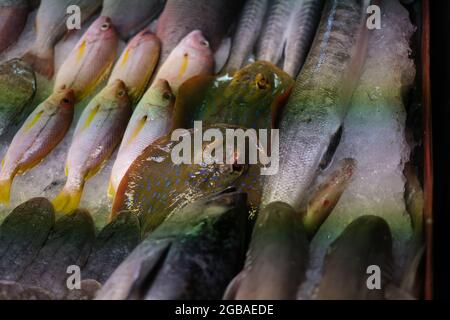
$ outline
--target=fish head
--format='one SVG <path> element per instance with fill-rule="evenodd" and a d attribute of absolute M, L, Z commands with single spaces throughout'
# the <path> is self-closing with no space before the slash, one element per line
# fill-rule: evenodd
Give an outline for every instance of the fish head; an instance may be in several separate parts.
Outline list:
<path fill-rule="evenodd" d="M 173 106 L 175 102 L 175 96 L 172 91 L 170 85 L 168 81 L 163 79 L 157 79 L 150 89 L 151 90 L 150 103 L 155 106 L 164 107 L 164 108 Z"/>
<path fill-rule="evenodd" d="M 88 42 L 92 42 L 96 41 L 101 38 L 105 39 L 110 38 L 117 37 L 117 34 L 115 29 L 110 18 L 105 16 L 100 16 L 100 17 L 96 19 L 92 25 L 91 25 L 86 33 L 86 39 Z"/>
<path fill-rule="evenodd" d="M 208 41 L 200 30 L 195 30 L 190 33 L 184 38 L 183 43 L 187 48 L 189 48 L 193 49 L 198 52 L 203 52 L 208 54 L 212 54 L 212 49 L 211 49 L 209 41 Z"/>
<path fill-rule="evenodd" d="M 202 32 L 198 30 L 194 30 L 185 37 L 177 48 L 180 50 L 177 55 L 182 54 L 183 55 L 182 62 L 182 70 L 188 68 L 188 66 L 192 64 L 196 66 L 192 69 L 199 69 L 196 73 L 191 75 L 201 74 L 200 70 L 212 70 L 214 62 L 214 56 L 209 42 L 204 36 Z"/>
<path fill-rule="evenodd" d="M 74 90 L 70 89 L 71 88 L 66 88 L 66 86 L 62 86 L 62 87 L 54 92 L 50 98 L 54 105 L 57 105 L 65 109 L 71 109 L 74 107 L 75 103 L 75 95 Z"/>
<path fill-rule="evenodd" d="M 117 101 L 119 105 L 128 105 L 130 100 L 128 93 L 127 88 L 125 84 L 122 80 L 118 79 L 117 79 L 105 88 L 102 93 L 103 98 L 107 98 L 105 99 Z"/>
<path fill-rule="evenodd" d="M 139 47 L 142 43 L 150 42 L 154 42 L 159 44 L 160 42 L 159 38 L 153 33 L 149 29 L 145 29 L 137 34 L 130 42 L 128 46 L 130 48 L 135 48 Z"/>

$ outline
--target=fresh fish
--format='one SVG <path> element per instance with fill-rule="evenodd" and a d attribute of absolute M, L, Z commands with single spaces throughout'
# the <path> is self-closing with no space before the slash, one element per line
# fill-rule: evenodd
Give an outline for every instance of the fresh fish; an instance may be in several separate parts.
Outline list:
<path fill-rule="evenodd" d="M 285 43 L 285 35 L 288 23 L 297 3 L 304 0 L 273 0 L 270 6 L 268 17 L 264 23 L 257 49 L 257 53 L 256 56 L 257 60 L 261 60 L 270 62 L 276 65 L 278 65 L 282 57 Z"/>
<path fill-rule="evenodd" d="M 284 61 L 283 70 L 292 76 L 296 78 L 306 58 L 310 47 L 313 40 L 320 17 L 321 10 L 323 6 L 323 0 L 302 0 L 300 1 L 296 1 L 297 3 L 291 17 L 286 33 L 286 42 L 284 50 Z"/>
<path fill-rule="evenodd" d="M 149 89 L 136 108 L 128 124 L 111 173 L 110 184 L 108 192 L 110 198 L 114 196 L 121 180 L 133 162 L 146 148 L 159 138 L 167 134 L 172 126 L 172 115 L 175 98 L 170 88 L 169 84 L 166 80 L 158 79 Z"/>
<path fill-rule="evenodd" d="M 36 198 L 28 201 L 14 209 L 3 222 L 0 228 L 0 280 L 17 281 L 22 275 L 25 269 L 33 260 L 45 242 L 54 224 L 55 220 L 54 210 L 50 202 L 43 198 Z"/>
<path fill-rule="evenodd" d="M 166 0 L 104 0 L 101 15 L 110 17 L 119 34 L 123 39 L 127 39 L 132 36 L 147 25 L 159 15 L 163 8 Z"/>
<path fill-rule="evenodd" d="M 280 120 L 279 173 L 268 177 L 264 183 L 263 198 L 264 205 L 276 201 L 281 201 L 290 205 L 296 210 L 301 210 L 301 204 L 305 199 L 306 193 L 316 175 L 318 169 L 327 165 L 334 152 L 333 148 L 338 143 L 344 117 L 353 91 L 359 78 L 359 74 L 365 58 L 367 43 L 365 20 L 366 14 L 365 0 L 331 0 L 327 3 L 316 38 L 304 67 L 296 82 L 295 86 L 286 106 L 283 110 Z"/>
<path fill-rule="evenodd" d="M 53 229 L 48 238 L 46 243 L 32 263 L 27 267 L 19 281 L 22 285 L 35 286 L 42 288 L 52 293 L 56 299 L 62 299 L 67 293 L 68 289 L 67 284 L 67 280 L 70 275 L 67 272 L 68 267 L 74 265 L 81 267 L 84 265 L 88 257 L 95 238 L 95 230 L 92 218 L 88 212 L 80 210 L 76 210 L 73 214 L 64 216 L 57 220 Z"/>
<path fill-rule="evenodd" d="M 159 59 L 160 49 L 160 41 L 155 35 L 148 30 L 144 30 L 135 36 L 128 44 L 115 66 L 108 81 L 108 85 L 112 83 L 116 80 L 122 80 L 125 84 L 128 90 L 128 93 L 133 104 L 134 105 L 140 100 L 152 76 Z"/>
<path fill-rule="evenodd" d="M 19 121 L 26 107 L 32 100 L 36 91 L 36 79 L 33 71 L 24 63 L 20 60 L 14 59 L 1 64 L 0 65 L 0 137 L 7 132 L 9 127 Z"/>
<path fill-rule="evenodd" d="M 225 73 L 233 72 L 240 69 L 245 63 L 252 53 L 259 34 L 262 27 L 265 15 L 269 4 L 269 0 L 247 0 L 243 8 L 240 19 L 235 33 L 233 39 L 230 55 L 224 70 Z"/>
<path fill-rule="evenodd" d="M 82 271 L 83 279 L 94 279 L 100 283 L 104 283 L 118 266 L 133 250 L 140 243 L 140 231 L 139 220 L 133 213 L 127 212 L 123 212 L 100 232 L 95 242 L 88 260 Z"/>
<path fill-rule="evenodd" d="M 225 299 L 248 300 L 277 300 L 281 299 L 288 300 L 296 299 L 297 289 L 305 277 L 308 262 L 309 244 L 306 231 L 301 220 L 301 216 L 288 205 L 280 202 L 270 204 L 260 211 L 254 227 L 252 238 L 248 252 L 245 267 L 234 279 L 230 284 L 224 296 Z"/>
<path fill-rule="evenodd" d="M 54 85 L 55 89 L 65 86 L 74 90 L 78 102 L 88 95 L 106 78 L 110 71 L 116 57 L 116 52 L 118 45 L 118 37 L 109 17 L 98 17 L 95 21 L 89 28 L 73 49 L 58 71 Z"/>
<path fill-rule="evenodd" d="M 68 152 L 66 167 L 67 180 L 65 185 L 59 195 L 53 201 L 56 212 L 69 213 L 76 209 L 79 203 L 85 182 L 97 173 L 108 159 L 116 147 L 120 142 L 131 114 L 131 105 L 125 85 L 121 80 L 117 80 L 103 89 L 88 105 L 83 112 L 77 124 L 71 145 Z"/>
<path fill-rule="evenodd" d="M 246 197 L 244 193 L 232 192 L 202 199 L 189 205 L 172 215 L 137 247 L 132 253 L 116 270 L 97 295 L 97 299 L 169 299 L 220 299 L 227 284 L 242 265 L 245 252 L 245 233 L 247 217 Z"/>
<path fill-rule="evenodd" d="M 74 92 L 70 89 L 62 89 L 55 92 L 32 112 L 13 139 L 2 162 L 2 167 L 0 173 L 0 203 L 9 204 L 11 187 L 14 177 L 32 168 L 41 162 L 59 143 L 64 137 L 70 127 L 73 118 L 74 110 Z"/>
<path fill-rule="evenodd" d="M 2 52 L 18 39 L 23 30 L 25 26 L 30 8 L 29 8 L 27 0 L 0 0 L 0 53 Z"/>
<path fill-rule="evenodd" d="M 326 176 L 325 180 L 315 191 L 307 206 L 306 212 L 303 218 L 303 222 L 307 231 L 309 236 L 312 237 L 316 232 L 319 226 L 325 221 L 336 205 L 351 179 L 356 168 L 356 160 L 349 158 L 341 160 L 337 165 L 337 168 L 330 174 Z"/>
<path fill-rule="evenodd" d="M 243 1 L 216 0 L 212 1 L 208 0 L 199 0 L 195 1 L 187 0 L 168 0 L 162 13 L 158 20 L 156 33 L 162 42 L 162 51 L 161 62 L 164 62 L 171 52 L 187 34 L 194 30 L 201 30 L 210 43 L 214 52 L 218 49 L 232 22 L 242 5 Z"/>
<path fill-rule="evenodd" d="M 22 58 L 32 66 L 35 71 L 50 78 L 54 75 L 54 47 L 67 31 L 66 21 L 67 15 L 67 8 L 71 5 L 76 5 L 80 7 L 81 15 L 81 23 L 87 20 L 102 4 L 102 0 L 42 0 L 38 10 L 36 18 L 36 37 L 33 44 L 28 51 Z"/>
<path fill-rule="evenodd" d="M 202 120 L 204 125 L 223 123 L 255 129 L 270 129 L 280 108 L 287 99 L 294 84 L 294 80 L 286 73 L 269 63 L 260 61 L 247 66 L 231 76 L 227 74 L 222 76 L 200 76 L 192 78 L 182 85 L 175 104 L 174 121 L 174 128 L 192 128 L 195 121 Z"/>
<path fill-rule="evenodd" d="M 171 53 L 158 72 L 155 78 L 156 80 L 161 79 L 168 81 L 174 94 L 177 95 L 179 87 L 187 80 L 198 75 L 208 75 L 213 74 L 214 62 L 213 54 L 208 41 L 207 41 L 200 30 L 194 30 L 185 37 Z"/>
<path fill-rule="evenodd" d="M 31 286 L 23 285 L 19 283 L 12 281 L 8 281 L 0 280 L 0 300 L 19 300 L 23 301 L 38 300 L 54 300 L 55 298 L 51 293 L 41 288 L 35 286 Z"/>
<path fill-rule="evenodd" d="M 224 158 L 223 164 L 213 164 L 203 160 L 195 164 L 194 159 L 198 158 L 199 154 L 193 154 L 189 159 L 191 164 L 175 164 L 172 158 L 172 150 L 175 146 L 180 147 L 179 143 L 185 144 L 189 140 L 193 141 L 194 135 L 194 128 L 180 137 L 180 140 L 172 141 L 170 134 L 161 138 L 145 149 L 142 153 L 132 164 L 121 181 L 113 202 L 111 218 L 123 211 L 131 211 L 140 217 L 142 233 L 146 233 L 153 230 L 172 212 L 200 198 L 238 184 L 244 179 L 248 169 L 249 165 L 226 164 L 233 161 Z M 225 130 L 232 126 L 215 126 L 225 137 Z M 201 153 L 210 144 L 204 141 L 201 145 Z"/>
<path fill-rule="evenodd" d="M 314 294 L 314 298 L 322 300 L 346 300 L 383 299 L 385 287 L 390 278 L 391 269 L 393 264 L 392 259 L 392 239 L 391 232 L 388 225 L 382 218 L 374 216 L 362 216 L 352 222 L 332 244 L 325 258 L 323 270 L 323 276 Z M 373 265 L 378 266 L 381 271 L 381 289 L 377 290 L 372 290 L 368 288 L 367 283 L 370 275 L 367 272 L 368 267 Z"/>

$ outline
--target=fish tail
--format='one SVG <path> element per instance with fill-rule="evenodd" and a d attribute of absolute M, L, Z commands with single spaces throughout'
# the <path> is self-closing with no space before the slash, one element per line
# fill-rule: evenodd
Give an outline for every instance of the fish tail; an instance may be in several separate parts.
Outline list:
<path fill-rule="evenodd" d="M 49 78 L 53 77 L 54 71 L 54 48 L 49 48 L 42 52 L 38 52 L 32 48 L 21 57 L 27 63 L 37 72 Z"/>
<path fill-rule="evenodd" d="M 0 181 L 0 204 L 7 205 L 9 205 L 10 199 L 10 192 L 12 183 L 12 179 L 6 179 Z"/>
<path fill-rule="evenodd" d="M 60 213 L 69 214 L 77 209 L 81 198 L 82 189 L 72 190 L 68 190 L 64 188 L 53 200 L 52 203 L 54 207 L 56 212 Z"/>

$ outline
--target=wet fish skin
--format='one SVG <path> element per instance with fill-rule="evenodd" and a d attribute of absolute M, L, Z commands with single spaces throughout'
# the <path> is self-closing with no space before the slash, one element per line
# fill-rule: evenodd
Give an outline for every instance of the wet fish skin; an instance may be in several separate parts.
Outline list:
<path fill-rule="evenodd" d="M 257 60 L 261 60 L 269 62 L 277 66 L 282 57 L 285 41 L 285 35 L 287 28 L 287 23 L 290 19 L 292 13 L 298 1 L 296 0 L 275 0 L 271 2 L 268 15 L 261 32 L 261 36 L 258 44 L 256 56 Z"/>
<path fill-rule="evenodd" d="M 297 289 L 305 277 L 308 262 L 309 244 L 306 231 L 301 220 L 301 216 L 285 203 L 277 202 L 268 205 L 259 213 L 254 227 L 244 269 L 237 275 L 229 285 L 223 299 L 244 300 L 291 300 L 296 299 Z"/>
<path fill-rule="evenodd" d="M 198 154 L 192 154 L 191 164 L 174 164 L 172 157 L 172 149 L 179 144 L 179 141 L 186 139 L 193 139 L 194 128 L 181 135 L 180 140 L 171 141 L 171 134 L 164 136 L 145 149 L 141 154 L 132 164 L 121 181 L 114 199 L 110 219 L 114 218 L 120 211 L 131 211 L 139 216 L 141 223 L 141 230 L 143 234 L 152 231 L 164 221 L 167 216 L 176 210 L 198 199 L 220 191 L 232 186 L 237 186 L 246 178 L 249 171 L 249 165 L 233 165 L 224 160 L 223 164 L 212 164 L 205 161 L 195 164 L 193 160 Z M 217 125 L 213 127 L 219 129 L 225 135 L 226 128 L 237 128 L 232 126 L 222 125 Z M 211 143 L 204 141 L 201 147 L 202 151 Z"/>
<path fill-rule="evenodd" d="M 67 8 L 71 5 L 75 5 L 79 6 L 82 13 L 81 18 L 82 22 L 86 21 L 102 4 L 102 0 L 61 0 L 57 1 L 51 0 L 41 0 L 36 19 L 36 39 L 27 52 L 22 58 L 32 66 L 35 71 L 49 78 L 53 77 L 54 71 L 54 47 L 67 31 L 66 21 L 67 13 Z"/>
<path fill-rule="evenodd" d="M 317 189 L 312 197 L 309 201 L 303 220 L 306 230 L 311 238 L 316 232 L 332 211 L 338 202 L 342 194 L 345 190 L 349 183 L 357 166 L 356 160 L 349 158 L 345 158 L 339 162 L 333 172 L 326 176 L 325 180 Z"/>
<path fill-rule="evenodd" d="M 160 68 L 155 77 L 155 83 L 158 79 L 162 79 L 168 81 L 173 93 L 177 95 L 179 87 L 187 80 L 195 76 L 202 75 L 208 75 L 213 74 L 214 62 L 213 54 L 209 43 L 203 35 L 202 31 L 194 30 L 181 40 L 181 41 L 170 54 Z"/>
<path fill-rule="evenodd" d="M 33 260 L 45 242 L 55 222 L 55 215 L 54 210 L 50 202 L 44 198 L 34 198 L 16 207 L 6 218 L 0 227 L 0 279 L 10 281 L 17 281 L 22 275 L 25 269 Z"/>
<path fill-rule="evenodd" d="M 287 30 L 285 50 L 284 51 L 284 61 L 283 70 L 285 71 L 293 77 L 297 76 L 305 60 L 314 37 L 317 26 L 320 19 L 320 15 L 323 4 L 323 0 L 303 0 L 298 2 L 295 8 Z"/>
<path fill-rule="evenodd" d="M 64 298 L 68 291 L 66 282 L 68 277 L 67 268 L 72 265 L 76 265 L 82 267 L 85 263 L 88 257 L 95 238 L 95 231 L 94 224 L 89 212 L 82 210 L 76 210 L 73 214 L 64 216 L 57 220 L 54 227 L 47 241 L 31 264 L 27 267 L 19 281 L 22 285 L 35 286 L 42 288 L 52 293 L 56 299 L 60 299 Z"/>
<path fill-rule="evenodd" d="M 362 216 L 353 221 L 331 245 L 325 259 L 323 270 L 323 275 L 314 295 L 316 299 L 338 300 L 383 299 L 385 287 L 387 282 L 390 278 L 391 269 L 393 264 L 392 257 L 392 238 L 390 229 L 386 221 L 379 217 L 375 216 Z M 380 290 L 370 290 L 367 286 L 367 278 L 368 280 L 367 268 L 372 265 L 376 265 L 380 267 L 382 274 Z"/>
<path fill-rule="evenodd" d="M 203 198 L 174 213 L 163 224 L 147 237 L 117 269 L 105 284 L 96 299 L 220 299 L 226 286 L 243 262 L 245 230 L 247 215 L 245 193 L 230 192 Z"/>
<path fill-rule="evenodd" d="M 121 38 L 126 40 L 147 25 L 159 15 L 163 8 L 166 0 L 104 0 L 103 3 L 101 15 L 110 17 Z"/>
<path fill-rule="evenodd" d="M 108 84 L 112 83 L 116 80 L 122 80 L 127 87 L 129 96 L 134 106 L 141 98 L 147 86 L 159 60 L 160 48 L 160 41 L 155 35 L 148 30 L 144 30 L 131 39 L 115 66 L 108 80 Z"/>
<path fill-rule="evenodd" d="M 6 1 L 1 1 L 0 4 L 0 54 L 6 49 L 13 43 L 18 39 L 24 28 L 26 23 L 28 14 L 30 9 L 26 0 L 10 0 Z"/>
<path fill-rule="evenodd" d="M 133 214 L 129 212 L 123 212 L 100 232 L 96 239 L 87 263 L 82 270 L 83 278 L 96 280 L 101 284 L 105 282 L 114 271 L 120 264 L 133 250 L 140 243 L 140 228 L 138 218 Z"/>
<path fill-rule="evenodd" d="M 313 180 L 321 163 L 326 157 L 339 136 L 351 95 L 354 89 L 365 58 L 367 43 L 367 32 L 364 21 L 365 13 L 365 0 L 332 0 L 327 3 L 312 49 L 295 85 L 292 93 L 280 117 L 280 140 L 279 151 L 280 157 L 279 174 L 268 177 L 264 183 L 263 198 L 264 204 L 276 201 L 286 202 L 296 210 L 301 210 L 301 203 L 305 200 L 306 192 Z"/>
<path fill-rule="evenodd" d="M 32 168 L 41 162 L 59 143 L 62 140 L 69 129 L 73 118 L 75 100 L 73 91 L 70 89 L 62 89 L 55 92 L 35 109 L 30 115 L 14 137 L 7 151 L 2 163 L 2 168 L 0 172 L 0 202 L 4 204 L 9 204 L 11 186 L 15 176 Z"/>
<path fill-rule="evenodd" d="M 141 100 L 135 110 L 129 122 L 120 146 L 111 174 L 109 191 L 108 192 L 110 197 L 114 197 L 121 180 L 133 162 L 146 148 L 159 138 L 169 133 L 172 123 L 172 115 L 175 98 L 171 91 L 169 83 L 165 80 L 157 79 Z"/>
<path fill-rule="evenodd" d="M 263 24 L 264 18 L 269 4 L 269 0 L 248 0 L 245 4 L 234 36 L 230 54 L 226 65 L 222 71 L 226 73 L 238 70 L 242 67 L 252 52 Z"/>
<path fill-rule="evenodd" d="M 168 0 L 158 21 L 156 33 L 162 42 L 162 49 L 161 62 L 163 63 L 172 51 L 187 34 L 194 30 L 201 30 L 204 34 L 207 40 L 210 41 L 213 51 L 217 50 L 231 23 L 242 5 L 243 1 L 239 0 L 238 1 L 218 0 L 213 1 L 207 0 L 200 0 L 196 1 L 186 0 Z"/>
<path fill-rule="evenodd" d="M 118 45 L 118 36 L 109 18 L 101 16 L 95 20 L 71 52 L 60 68 L 56 76 L 54 88 L 57 89 L 63 86 L 74 89 L 77 101 L 81 101 L 85 97 L 89 95 L 109 74 L 115 58 Z"/>
<path fill-rule="evenodd" d="M 103 89 L 88 105 L 83 112 L 77 124 L 71 145 L 68 152 L 66 166 L 67 181 L 61 192 L 52 202 L 57 212 L 65 213 L 69 213 L 75 210 L 78 206 L 84 186 L 85 182 L 98 172 L 120 142 L 131 114 L 131 103 L 129 99 L 125 85 L 121 80 L 117 80 Z"/>

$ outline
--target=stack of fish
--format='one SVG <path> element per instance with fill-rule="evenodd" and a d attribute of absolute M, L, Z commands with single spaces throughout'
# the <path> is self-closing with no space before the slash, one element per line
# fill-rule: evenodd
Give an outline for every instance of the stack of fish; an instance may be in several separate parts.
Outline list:
<path fill-rule="evenodd" d="M 355 188 L 377 169 L 350 146 L 360 105 L 374 86 L 388 103 L 370 102 L 383 112 L 387 104 L 403 115 L 405 108 L 397 92 L 412 87 L 414 66 L 408 56 L 410 33 L 401 30 L 413 30 L 405 9 L 397 0 L 376 2 L 392 14 L 384 16 L 392 31 L 367 29 L 366 18 L 370 0 L 143 0 L 65 1 L 42 0 L 37 11 L 26 1 L 0 1 L 0 46 L 0 59 L 13 55 L 23 33 L 33 33 L 33 40 L 21 55 L 0 65 L 0 91 L 15 93 L 0 98 L 0 138 L 6 141 L 0 176 L 0 203 L 5 209 L 29 199 L 11 212 L 0 227 L 0 298 L 77 299 L 274 299 L 373 299 L 418 297 L 414 287 L 422 250 L 421 224 L 422 192 L 414 168 L 404 171 L 409 183 L 402 181 L 404 164 L 410 157 L 404 142 L 394 141 L 392 169 L 382 173 L 396 178 L 386 186 L 378 179 L 371 190 Z M 194 140 L 196 120 L 224 135 L 229 129 L 279 129 L 279 141 L 264 151 L 279 147 L 279 173 L 262 177 L 260 165 L 238 163 L 238 150 L 224 156 L 226 165 L 203 160 L 194 164 L 174 163 L 171 155 L 178 142 L 171 139 L 175 129 L 186 128 L 184 137 Z M 375 196 L 383 188 L 402 195 L 406 187 L 408 201 L 395 199 L 391 216 L 410 212 L 411 219 L 390 218 L 377 203 L 353 215 L 348 199 Z M 367 79 L 378 73 L 379 61 L 402 60 L 397 69 L 410 77 L 388 77 L 388 87 Z M 338 221 L 339 233 L 325 243 L 330 252 L 319 259 L 317 243 L 337 213 L 350 219 Z M 65 36 L 68 5 L 79 6 L 84 31 Z M 81 290 L 71 291 L 66 286 L 66 267 L 77 264 L 82 270 Z M 59 68 L 55 62 L 56 45 L 71 37 L 80 38 Z M 367 267 L 374 264 L 382 268 L 381 290 L 372 291 L 366 286 Z M 381 49 L 387 40 L 402 44 L 377 58 L 369 51 Z M 405 240 L 398 245 L 398 222 L 414 241 L 409 251 Z M 194 159 L 213 145 L 208 140 L 190 155 Z M 393 125 L 404 135 L 404 119 L 400 116 Z M 52 92 L 44 98 L 40 86 L 50 83 Z M 23 123 L 18 117 L 32 106 L 36 106 Z M 36 30 L 29 30 L 27 19 L 35 20 Z M 96 238 L 94 224 L 102 227 L 108 222 Z M 247 149 L 264 149 L 258 141 Z M 409 256 L 403 264 L 398 263 L 401 254 Z M 12 238 L 18 238 L 18 245 L 10 249 Z M 53 172 L 42 179 L 45 168 Z M 360 137 L 371 137 L 368 129 Z M 59 165 L 65 158 L 65 170 Z M 380 99 L 369 95 L 371 102 Z"/>

